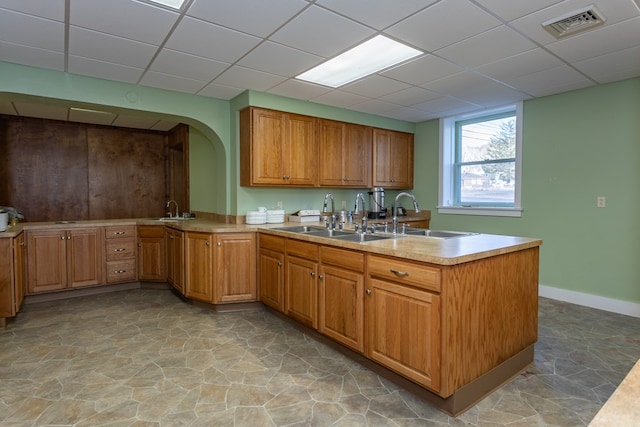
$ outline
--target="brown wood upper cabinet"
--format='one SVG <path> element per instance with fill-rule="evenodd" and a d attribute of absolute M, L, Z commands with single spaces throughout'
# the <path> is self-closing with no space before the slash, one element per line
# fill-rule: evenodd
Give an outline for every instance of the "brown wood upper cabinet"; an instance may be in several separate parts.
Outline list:
<path fill-rule="evenodd" d="M 320 159 L 319 166 L 319 186 L 334 187 L 349 187 L 362 188 L 371 186 L 372 140 L 372 129 L 369 127 L 330 120 L 320 119 L 319 140 Z"/>
<path fill-rule="evenodd" d="M 373 186 L 389 188 L 406 189 L 413 188 L 413 165 L 414 161 L 413 142 L 413 134 L 373 128 Z"/>
<path fill-rule="evenodd" d="M 250 107 L 240 111 L 240 128 L 241 186 L 285 186 L 312 187 L 318 185 L 317 161 L 318 157 L 318 146 L 316 133 L 317 119 L 312 117 L 258 108 Z"/>

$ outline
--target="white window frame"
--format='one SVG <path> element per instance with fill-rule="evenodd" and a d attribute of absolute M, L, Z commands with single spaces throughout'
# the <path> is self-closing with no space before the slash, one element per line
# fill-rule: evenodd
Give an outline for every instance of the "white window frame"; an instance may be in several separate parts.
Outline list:
<path fill-rule="evenodd" d="M 522 102 L 499 108 L 449 117 L 440 119 L 439 172 L 439 190 L 437 211 L 441 214 L 452 214 L 521 217 L 523 210 L 521 205 L 522 128 L 523 121 L 522 116 Z M 456 145 L 455 134 L 455 125 L 457 121 L 479 118 L 516 110 L 516 148 L 514 202 L 514 207 L 470 206 L 472 207 L 454 205 L 455 178 L 454 173 L 455 149 Z"/>

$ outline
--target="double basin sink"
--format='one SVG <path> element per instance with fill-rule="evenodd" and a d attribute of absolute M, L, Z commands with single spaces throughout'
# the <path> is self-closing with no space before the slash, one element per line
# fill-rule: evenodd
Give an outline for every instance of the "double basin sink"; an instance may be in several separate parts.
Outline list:
<path fill-rule="evenodd" d="M 325 237 L 338 239 L 343 241 L 358 242 L 366 242 L 380 240 L 391 239 L 408 236 L 422 236 L 443 239 L 462 237 L 473 235 L 478 233 L 461 232 L 440 230 L 420 229 L 406 229 L 404 234 L 393 234 L 389 233 L 377 234 L 373 234 L 357 233 L 353 231 L 337 230 L 314 226 L 306 226 L 301 226 L 283 227 L 275 228 L 278 230 L 304 234 L 320 237 Z"/>

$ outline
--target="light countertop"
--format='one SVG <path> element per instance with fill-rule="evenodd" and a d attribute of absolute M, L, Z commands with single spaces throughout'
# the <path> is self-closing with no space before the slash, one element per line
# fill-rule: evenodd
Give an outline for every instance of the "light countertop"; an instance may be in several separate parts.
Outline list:
<path fill-rule="evenodd" d="M 640 426 L 640 359 L 631 370 L 609 399 L 596 415 L 589 425 L 589 427 L 635 427 Z"/>

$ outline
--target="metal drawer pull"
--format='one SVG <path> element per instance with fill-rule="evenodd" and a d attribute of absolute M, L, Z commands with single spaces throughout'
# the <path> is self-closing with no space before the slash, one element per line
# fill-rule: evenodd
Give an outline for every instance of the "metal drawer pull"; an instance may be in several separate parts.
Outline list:
<path fill-rule="evenodd" d="M 126 248 L 118 248 L 113 250 L 115 251 L 113 252 L 122 252 L 126 250 Z"/>
<path fill-rule="evenodd" d="M 392 269 L 390 269 L 391 272 L 397 276 L 402 277 L 410 276 L 409 275 L 409 273 L 405 271 L 400 271 Z"/>
<path fill-rule="evenodd" d="M 371 295 L 372 293 L 373 292 L 369 289 L 368 289 L 364 292 L 366 292 L 366 295 Z"/>
<path fill-rule="evenodd" d="M 125 231 L 118 231 L 113 233 L 116 235 L 122 235 L 126 233 Z"/>
<path fill-rule="evenodd" d="M 128 271 L 124 270 L 114 270 L 113 273 L 116 274 L 120 274 L 125 273 Z"/>

